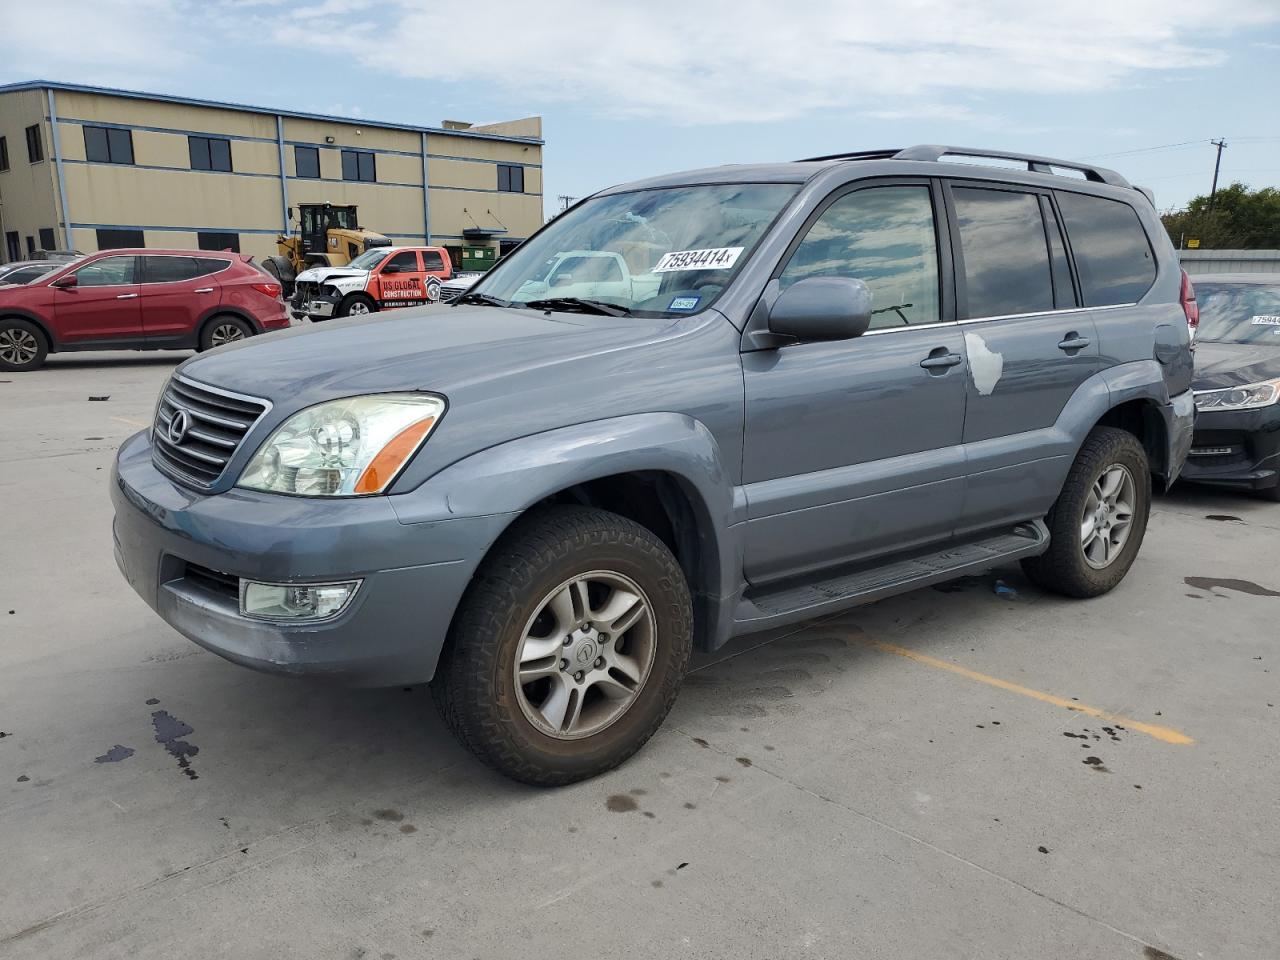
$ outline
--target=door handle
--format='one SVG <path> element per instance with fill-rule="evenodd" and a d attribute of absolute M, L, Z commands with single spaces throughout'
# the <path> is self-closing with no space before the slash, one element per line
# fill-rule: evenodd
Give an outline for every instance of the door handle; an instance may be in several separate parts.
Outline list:
<path fill-rule="evenodd" d="M 136 293 L 127 294 L 119 295 L 115 298 L 119 300 L 132 299 L 137 298 L 139 295 Z"/>
<path fill-rule="evenodd" d="M 953 353 L 943 346 L 932 351 L 928 357 L 920 361 L 920 366 L 928 371 L 939 370 L 945 373 L 946 369 L 960 364 L 963 358 L 959 354 Z"/>
<path fill-rule="evenodd" d="M 1077 351 L 1089 346 L 1091 342 L 1089 338 L 1081 337 L 1074 331 L 1070 333 L 1058 344 L 1058 348 L 1066 352 Z"/>
<path fill-rule="evenodd" d="M 208 287 L 205 288 L 200 288 L 193 291 L 194 293 L 201 294 L 212 293 L 214 288 Z"/>

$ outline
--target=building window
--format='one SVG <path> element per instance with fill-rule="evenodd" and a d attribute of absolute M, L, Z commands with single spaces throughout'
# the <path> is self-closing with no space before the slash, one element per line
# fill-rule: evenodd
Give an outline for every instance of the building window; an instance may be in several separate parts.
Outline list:
<path fill-rule="evenodd" d="M 53 228 L 39 228 L 39 234 L 40 244 L 42 249 L 49 251 L 56 249 L 56 242 Z"/>
<path fill-rule="evenodd" d="M 25 130 L 26 143 L 30 162 L 34 164 L 43 161 L 44 157 L 43 150 L 43 145 L 39 124 L 28 126 Z"/>
<path fill-rule="evenodd" d="M 238 233 L 230 232 L 209 232 L 198 232 L 198 248 L 202 250 L 217 251 L 230 250 L 234 252 L 240 252 L 239 237 Z"/>
<path fill-rule="evenodd" d="M 315 147 L 295 146 L 295 176 L 300 178 L 320 179 L 320 171 L 319 150 Z"/>
<path fill-rule="evenodd" d="M 25 240 L 28 259 L 34 257 L 35 251 L 35 238 L 30 235 L 26 235 Z"/>
<path fill-rule="evenodd" d="M 497 168 L 498 174 L 498 192 L 524 193 L 524 168 L 519 166 L 499 164 Z"/>
<path fill-rule="evenodd" d="M 376 182 L 375 156 L 372 152 L 343 150 L 341 155 L 342 163 L 342 176 L 345 181 Z"/>
<path fill-rule="evenodd" d="M 230 140 L 222 138 L 214 138 L 195 136 L 188 136 L 189 144 L 190 165 L 192 170 L 223 172 L 232 172 L 231 147 Z"/>
<path fill-rule="evenodd" d="M 18 261 L 21 256 L 19 235 L 15 230 L 5 233 L 6 251 L 7 255 L 6 259 L 10 262 Z"/>
<path fill-rule="evenodd" d="M 9 169 L 9 160 L 7 142 L 7 138 L 0 135 L 0 171 L 5 171 Z"/>
<path fill-rule="evenodd" d="M 145 246 L 143 231 L 134 229 L 98 229 L 96 233 L 99 250 L 130 248 L 141 248 Z"/>
<path fill-rule="evenodd" d="M 124 164 L 133 165 L 134 159 L 131 131 L 126 129 L 84 126 L 83 130 L 85 142 L 86 159 L 90 162 Z"/>

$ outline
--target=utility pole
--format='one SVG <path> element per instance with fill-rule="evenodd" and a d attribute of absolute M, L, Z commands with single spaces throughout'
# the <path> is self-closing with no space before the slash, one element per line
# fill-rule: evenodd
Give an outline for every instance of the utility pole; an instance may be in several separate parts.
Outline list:
<path fill-rule="evenodd" d="M 1224 139 L 1214 141 L 1210 141 L 1217 149 L 1213 178 L 1208 206 L 1209 211 L 1213 210 L 1218 182 L 1222 151 L 1227 145 Z"/>
<path fill-rule="evenodd" d="M 567 209 L 579 198 L 567 195 L 559 195 L 558 199 L 560 203 L 560 208 L 562 212 Z"/>

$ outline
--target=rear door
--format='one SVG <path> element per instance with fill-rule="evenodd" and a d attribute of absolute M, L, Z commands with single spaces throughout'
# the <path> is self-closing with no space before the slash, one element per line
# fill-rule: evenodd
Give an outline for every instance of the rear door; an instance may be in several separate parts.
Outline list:
<path fill-rule="evenodd" d="M 967 480 L 960 534 L 1042 515 L 1053 498 L 1063 467 L 1061 460 L 1074 452 L 1055 425 L 1075 390 L 1099 369 L 1099 343 L 1090 312 L 1080 306 L 1056 210 L 1049 192 L 984 182 L 952 181 L 946 189 L 956 267 L 957 304 L 969 365 L 964 433 Z"/>
<path fill-rule="evenodd" d="M 139 285 L 137 281 L 137 255 L 123 254 L 90 261 L 75 271 L 76 283 L 75 287 L 55 288 L 54 309 L 60 340 L 65 344 L 85 344 L 116 339 L 139 342 L 144 338 L 139 305 Z"/>
<path fill-rule="evenodd" d="M 229 261 L 174 255 L 142 255 L 141 262 L 140 306 L 144 332 L 150 344 L 164 345 L 193 339 L 199 321 L 209 309 L 219 304 L 221 288 L 211 273 L 228 265 Z"/>

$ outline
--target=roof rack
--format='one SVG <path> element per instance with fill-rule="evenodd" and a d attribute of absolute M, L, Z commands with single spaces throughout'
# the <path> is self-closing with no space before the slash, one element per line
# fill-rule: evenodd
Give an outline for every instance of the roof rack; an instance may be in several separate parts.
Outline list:
<path fill-rule="evenodd" d="M 891 159 L 930 162 L 937 162 L 948 156 L 971 157 L 977 159 L 996 159 L 1023 162 L 1029 172 L 1053 174 L 1056 167 L 1080 172 L 1087 180 L 1126 188 L 1132 186 L 1123 176 L 1112 170 L 1078 162 L 1034 155 L 984 149 L 932 144 L 922 144 L 895 151 L 885 150 L 872 150 L 831 155 L 806 159 L 811 161 L 873 159 Z"/>

